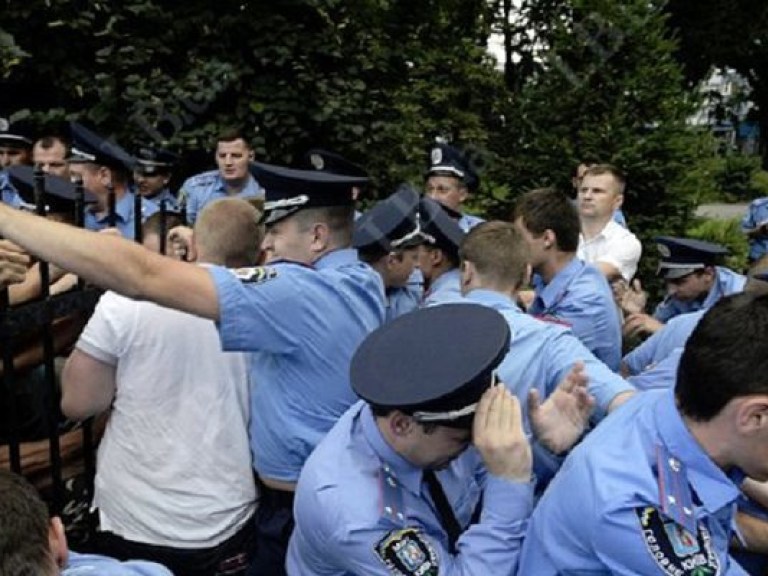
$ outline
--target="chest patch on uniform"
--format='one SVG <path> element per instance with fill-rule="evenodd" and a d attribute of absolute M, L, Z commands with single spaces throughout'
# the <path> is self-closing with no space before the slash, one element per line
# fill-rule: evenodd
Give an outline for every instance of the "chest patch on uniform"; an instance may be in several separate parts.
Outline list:
<path fill-rule="evenodd" d="M 539 314 L 533 316 L 537 319 L 546 322 L 559 325 L 570 328 L 572 327 L 572 324 L 563 319 L 551 314 Z"/>
<path fill-rule="evenodd" d="M 265 267 L 262 266 L 258 267 L 234 269 L 234 275 L 244 283 L 262 283 L 273 279 L 277 277 L 278 273 L 277 269 L 270 267 Z"/>
<path fill-rule="evenodd" d="M 415 527 L 390 531 L 375 547 L 375 552 L 393 575 L 398 576 L 437 576 L 439 572 L 438 555 L 427 539 Z"/>
<path fill-rule="evenodd" d="M 712 545 L 710 532 L 702 522 L 697 523 L 696 534 L 692 533 L 673 521 L 663 518 L 655 507 L 638 507 L 634 509 L 641 527 L 643 539 L 650 554 L 663 573 L 672 576 L 717 576 L 720 572 L 720 561 Z"/>

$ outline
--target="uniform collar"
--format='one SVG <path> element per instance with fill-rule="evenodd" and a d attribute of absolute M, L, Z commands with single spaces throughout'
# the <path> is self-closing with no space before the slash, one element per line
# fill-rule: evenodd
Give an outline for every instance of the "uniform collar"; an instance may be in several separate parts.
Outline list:
<path fill-rule="evenodd" d="M 687 478 L 706 510 L 711 514 L 736 501 L 740 495 L 738 485 L 745 477 L 738 469 L 728 474 L 718 467 L 702 448 L 685 425 L 675 402 L 674 390 L 669 390 L 658 398 L 655 413 L 655 421 L 659 436 L 671 455 L 681 461 L 687 467 Z"/>
<path fill-rule="evenodd" d="M 581 271 L 584 267 L 586 263 L 575 257 L 553 277 L 549 284 L 545 284 L 540 276 L 536 275 L 534 279 L 534 285 L 537 297 L 539 297 L 546 308 L 551 308 L 566 290 L 571 282 Z"/>
<path fill-rule="evenodd" d="M 510 298 L 502 293 L 491 290 L 478 288 L 472 290 L 466 294 L 465 299 L 469 301 L 489 306 L 495 309 L 500 310 L 506 309 L 521 313 L 522 312 L 515 302 Z"/>
<path fill-rule="evenodd" d="M 335 268 L 352 263 L 358 263 L 359 261 L 357 251 L 351 248 L 340 248 L 326 253 L 313 263 L 314 268 L 318 269 L 318 270 L 326 268 Z"/>
<path fill-rule="evenodd" d="M 369 405 L 365 405 L 360 414 L 360 420 L 363 433 L 370 446 L 382 462 L 382 466 L 387 474 L 396 479 L 399 484 L 416 495 L 420 494 L 422 477 L 422 470 L 409 462 L 395 451 L 385 440 L 378 427 Z"/>
<path fill-rule="evenodd" d="M 460 275 L 460 270 L 457 268 L 452 268 L 438 277 L 430 286 L 430 293 L 433 293 L 449 285 L 455 285 L 460 287 L 461 278 Z"/>
<path fill-rule="evenodd" d="M 126 191 L 120 199 L 116 201 L 115 208 L 115 213 L 118 220 L 122 222 L 126 222 L 130 221 L 133 214 L 134 204 L 134 192 Z M 101 224 L 106 223 L 109 217 L 109 212 L 107 209 L 103 216 L 97 218 L 97 222 Z"/>

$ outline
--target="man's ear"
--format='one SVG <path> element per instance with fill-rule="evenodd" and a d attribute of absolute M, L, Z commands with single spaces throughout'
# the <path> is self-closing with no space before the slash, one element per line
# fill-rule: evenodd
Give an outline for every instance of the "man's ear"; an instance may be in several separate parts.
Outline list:
<path fill-rule="evenodd" d="M 550 229 L 546 229 L 543 234 L 544 245 L 545 249 L 557 248 L 557 240 L 554 231 Z"/>
<path fill-rule="evenodd" d="M 48 535 L 50 552 L 57 566 L 61 569 L 66 567 L 68 559 L 68 549 L 65 531 L 62 521 L 59 517 L 50 518 Z"/>
<path fill-rule="evenodd" d="M 388 420 L 391 433 L 397 437 L 406 437 L 412 432 L 416 424 L 412 417 L 396 409 L 390 416 Z"/>
<path fill-rule="evenodd" d="M 461 287 L 464 288 L 470 286 L 475 278 L 476 272 L 475 265 L 471 262 L 463 259 L 460 265 L 460 269 Z"/>
<path fill-rule="evenodd" d="M 311 232 L 312 235 L 310 247 L 313 252 L 318 253 L 322 252 L 327 249 L 330 243 L 330 227 L 325 223 L 321 222 L 317 222 L 312 225 Z"/>
<path fill-rule="evenodd" d="M 756 395 L 742 398 L 737 407 L 737 426 L 741 434 L 745 436 L 757 436 L 768 437 L 768 396 L 764 395 Z"/>

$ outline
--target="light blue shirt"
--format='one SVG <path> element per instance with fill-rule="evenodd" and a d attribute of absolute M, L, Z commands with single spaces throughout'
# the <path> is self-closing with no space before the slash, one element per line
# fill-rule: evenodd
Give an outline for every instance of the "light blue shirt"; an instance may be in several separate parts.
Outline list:
<path fill-rule="evenodd" d="M 529 390 L 536 387 L 542 400 L 549 396 L 577 362 L 583 362 L 588 379 L 588 390 L 596 399 L 598 417 L 604 415 L 613 399 L 620 393 L 633 390 L 632 386 L 597 359 L 591 353 L 568 328 L 536 319 L 523 312 L 509 297 L 495 291 L 476 289 L 467 294 L 463 301 L 478 304 L 497 310 L 504 316 L 511 330 L 510 352 L 497 369 L 499 377 L 515 395 L 525 403 Z M 524 408 L 525 429 L 530 431 L 527 412 Z"/>
<path fill-rule="evenodd" d="M 461 287 L 461 276 L 459 268 L 454 268 L 442 274 L 430 284 L 429 289 L 425 292 L 422 304 L 423 307 L 431 306 L 460 301 L 462 300 Z"/>
<path fill-rule="evenodd" d="M 458 221 L 459 227 L 466 233 L 470 231 L 474 227 L 486 221 L 484 219 L 477 216 L 471 215 L 473 214 L 462 213 Z"/>
<path fill-rule="evenodd" d="M 412 290 L 407 286 L 399 287 L 387 289 L 386 294 L 387 301 L 386 308 L 386 321 L 388 322 L 402 315 L 419 308 L 419 304 L 420 300 L 417 293 Z"/>
<path fill-rule="evenodd" d="M 726 268 L 718 266 L 714 283 L 709 292 L 703 300 L 684 301 L 669 296 L 657 306 L 653 316 L 658 320 L 664 323 L 678 315 L 701 310 L 709 310 L 721 297 L 743 291 L 746 281 L 746 277 Z"/>
<path fill-rule="evenodd" d="M 67 566 L 61 572 L 61 576 L 173 576 L 171 571 L 157 563 L 137 560 L 122 562 L 108 557 L 90 554 L 80 554 L 69 551 Z"/>
<path fill-rule="evenodd" d="M 17 191 L 11 182 L 6 171 L 4 170 L 0 170 L 0 201 L 13 207 L 17 208 L 24 203 Z"/>
<path fill-rule="evenodd" d="M 542 319 L 567 325 L 588 349 L 612 370 L 617 372 L 620 366 L 622 337 L 619 314 L 609 285 L 603 274 L 595 267 L 574 257 L 569 264 L 557 273 L 550 283 L 545 285 L 539 275 L 535 276 L 533 282 L 536 296 L 528 312 L 533 315 Z"/>
<path fill-rule="evenodd" d="M 249 175 L 246 185 L 235 195 L 228 194 L 225 182 L 218 170 L 212 170 L 195 175 L 189 178 L 182 184 L 179 194 L 179 201 L 185 203 L 188 225 L 193 225 L 202 209 L 209 203 L 216 199 L 230 197 L 247 198 L 264 196 L 264 190 L 253 177 Z"/>
<path fill-rule="evenodd" d="M 165 201 L 165 206 L 167 211 L 178 211 L 179 209 L 178 201 L 176 197 L 168 188 L 163 188 L 156 196 L 149 198 L 144 198 L 146 201 L 155 205 L 159 211 L 162 201 Z"/>
<path fill-rule="evenodd" d="M 625 228 L 628 229 L 627 221 L 621 209 L 616 209 L 613 214 L 613 221 Z"/>
<path fill-rule="evenodd" d="M 129 239 L 135 239 L 134 209 L 135 205 L 134 194 L 131 192 L 126 192 L 123 197 L 116 201 L 115 208 L 115 226 L 120 232 L 123 237 Z M 109 216 L 106 211 L 103 216 L 99 217 L 89 209 L 85 209 L 84 227 L 89 230 L 97 231 L 109 227 Z M 142 212 L 141 214 L 142 222 L 159 210 L 153 203 L 142 199 Z"/>
<path fill-rule="evenodd" d="M 220 311 L 219 331 L 224 349 L 230 351 L 251 351 L 251 379 L 252 383 L 250 436 L 255 468 L 262 477 L 294 483 L 308 455 L 344 411 L 357 400 L 349 382 L 349 367 L 352 355 L 365 336 L 384 322 L 385 302 L 382 279 L 371 267 L 359 261 L 355 249 L 343 249 L 326 254 L 311 267 L 289 262 L 277 262 L 261 268 L 243 269 L 239 278 L 232 271 L 219 267 L 210 268 L 217 289 Z"/>
<path fill-rule="evenodd" d="M 629 377 L 628 380 L 634 387 L 641 391 L 646 390 L 662 388 L 674 388 L 676 381 L 679 363 L 684 350 L 683 346 L 673 349 L 663 358 L 638 374 Z"/>
<path fill-rule="evenodd" d="M 698 311 L 679 315 L 671 319 L 659 330 L 623 358 L 623 362 L 629 370 L 630 374 L 636 375 L 660 362 L 670 354 L 675 348 L 683 347 L 700 320 L 707 310 Z"/>
<path fill-rule="evenodd" d="M 727 476 L 702 449 L 684 424 L 676 407 L 673 390 L 656 390 L 638 394 L 604 421 L 572 452 L 536 507 L 523 548 L 519 574 L 535 576 L 576 575 L 619 575 L 694 574 L 690 567 L 697 565 L 710 566 L 712 570 L 701 574 L 744 575 L 744 571 L 730 559 L 728 550 L 742 475 L 738 470 Z"/>
<path fill-rule="evenodd" d="M 360 401 L 343 416 L 313 453 L 302 471 L 296 494 L 294 509 L 296 525 L 288 548 L 287 573 L 294 576 L 425 574 L 511 576 L 515 574 L 521 543 L 532 506 L 532 484 L 513 483 L 487 474 L 476 450 L 471 447 L 437 475 L 458 522 L 464 530 L 457 542 L 457 555 L 449 553 L 449 542 L 423 480 L 423 472 L 394 451 L 384 439 L 368 406 Z M 482 492 L 484 499 L 479 523 L 468 525 Z M 407 571 L 389 570 L 385 560 L 407 567 Z"/>
<path fill-rule="evenodd" d="M 768 222 L 768 197 L 762 197 L 751 202 L 746 213 L 741 222 L 741 227 L 743 231 L 752 230 Z M 768 252 L 768 234 L 753 238 L 749 238 L 749 258 L 753 261 L 757 260 Z"/>

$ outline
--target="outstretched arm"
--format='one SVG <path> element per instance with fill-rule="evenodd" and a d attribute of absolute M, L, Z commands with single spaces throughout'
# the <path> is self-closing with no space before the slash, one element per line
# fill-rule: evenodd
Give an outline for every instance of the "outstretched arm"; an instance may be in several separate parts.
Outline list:
<path fill-rule="evenodd" d="M 219 309 L 215 286 L 209 273 L 203 268 L 163 257 L 127 240 L 96 233 L 49 221 L 40 217 L 0 205 L 0 235 L 16 243 L 31 253 L 78 275 L 100 286 L 132 298 L 149 300 L 159 304 L 198 315 L 218 321 Z"/>

